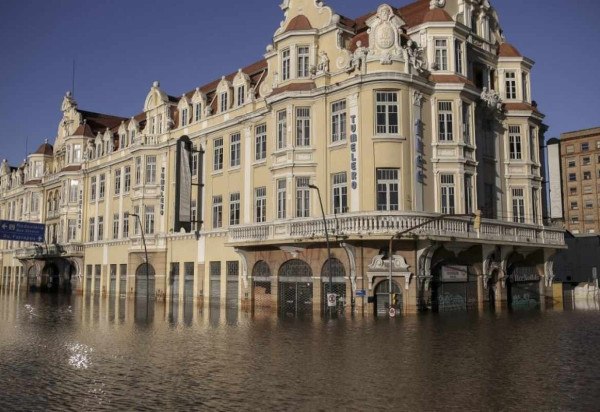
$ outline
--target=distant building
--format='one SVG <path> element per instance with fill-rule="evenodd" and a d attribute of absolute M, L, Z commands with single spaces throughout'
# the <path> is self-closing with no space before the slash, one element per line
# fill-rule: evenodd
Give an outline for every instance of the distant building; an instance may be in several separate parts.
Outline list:
<path fill-rule="evenodd" d="M 548 155 L 550 190 L 550 216 L 554 219 L 564 218 L 564 227 L 574 235 L 600 233 L 600 127 L 576 131 L 562 134 L 560 140 L 552 139 L 548 142 Z"/>
<path fill-rule="evenodd" d="M 0 170 L 1 218 L 46 223 L 47 243 L 33 246 L 16 242 L 0 242 L 4 284 L 20 279 L 34 286 L 66 286 L 85 294 L 141 296 L 150 295 L 171 300 L 201 300 L 232 305 L 269 306 L 285 313 L 325 311 L 330 282 L 339 309 L 354 307 L 385 315 L 392 303 L 401 313 L 423 308 L 451 310 L 510 302 L 514 304 L 540 304 L 540 296 L 552 295 L 552 257 L 564 244 L 564 231 L 544 226 L 542 201 L 544 117 L 532 100 L 530 77 L 534 62 L 506 42 L 495 10 L 486 1 L 458 0 L 437 1 L 421 0 L 396 8 L 384 4 L 356 20 L 339 15 L 319 0 L 284 0 L 284 18 L 261 60 L 177 97 L 168 95 L 156 81 L 145 96 L 143 112 L 126 118 L 82 111 L 70 93 L 64 97 L 54 145 L 44 144 L 17 169 L 4 162 Z M 205 186 L 184 205 L 176 194 L 178 177 L 177 142 L 186 135 L 203 154 L 191 155 L 191 182 Z M 193 230 L 177 230 L 176 213 L 182 207 Z M 318 194 L 322 197 L 331 244 L 331 257 L 327 247 Z M 393 241 L 391 257 L 388 251 L 390 237 L 419 225 L 410 235 Z M 484 215 L 479 229 L 469 215 L 480 209 Z M 148 262 L 145 258 L 142 230 L 146 237 Z"/>

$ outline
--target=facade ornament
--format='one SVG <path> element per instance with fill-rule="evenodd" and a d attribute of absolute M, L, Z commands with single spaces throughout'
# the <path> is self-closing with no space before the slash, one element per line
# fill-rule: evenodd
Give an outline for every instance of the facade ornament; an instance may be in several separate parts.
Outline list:
<path fill-rule="evenodd" d="M 382 4 L 378 9 L 376 14 L 367 20 L 369 40 L 369 56 L 379 60 L 382 65 L 391 64 L 394 60 L 399 61 L 404 61 L 405 57 L 401 43 L 402 26 L 406 23 L 396 15 L 388 4 Z"/>
<path fill-rule="evenodd" d="M 446 0 L 431 0 L 430 3 L 430 9 L 441 8 L 442 8 L 445 6 Z"/>
<path fill-rule="evenodd" d="M 413 102 L 415 106 L 422 107 L 422 104 L 424 100 L 424 95 L 419 90 L 415 90 L 413 93 Z"/>
<path fill-rule="evenodd" d="M 370 290 L 373 288 L 373 279 L 376 277 L 389 276 L 390 264 L 392 265 L 392 277 L 405 277 L 405 288 L 408 290 L 412 274 L 409 270 L 410 267 L 403 256 L 399 255 L 394 255 L 391 260 L 391 264 L 389 259 L 384 260 L 382 255 L 376 255 L 368 266 L 367 278 L 368 276 L 368 286 Z"/>
<path fill-rule="evenodd" d="M 366 69 L 366 58 L 369 52 L 368 48 L 362 46 L 362 41 L 357 41 L 356 45 L 357 47 L 349 63 L 348 70 L 347 68 L 348 73 L 352 72 L 356 70 L 364 72 Z"/>
<path fill-rule="evenodd" d="M 502 111 L 502 100 L 499 94 L 495 90 L 490 90 L 486 87 L 484 87 L 481 94 L 481 99 L 490 109 L 498 111 Z"/>
<path fill-rule="evenodd" d="M 328 56 L 326 52 L 322 50 L 319 53 L 319 61 L 317 67 L 317 73 L 325 73 L 325 74 L 329 72 L 329 63 L 330 61 Z"/>
<path fill-rule="evenodd" d="M 426 59 L 425 55 L 424 48 L 420 47 L 417 43 L 412 40 L 408 40 L 407 44 L 405 48 L 407 55 L 409 64 L 416 70 L 419 74 L 424 72 L 427 66 L 426 63 Z"/>

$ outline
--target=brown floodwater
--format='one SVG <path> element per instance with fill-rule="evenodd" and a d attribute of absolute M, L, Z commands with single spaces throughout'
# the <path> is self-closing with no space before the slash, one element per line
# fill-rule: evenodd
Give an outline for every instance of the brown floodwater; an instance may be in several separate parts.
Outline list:
<path fill-rule="evenodd" d="M 117 410 L 427 410 L 598 410 L 600 390 L 600 313 L 592 303 L 587 310 L 543 310 L 427 314 L 389 319 L 355 316 L 330 320 L 314 317 L 306 319 L 282 318 L 272 314 L 252 314 L 229 308 L 153 303 L 142 301 L 24 293 L 0 289 L 0 410 L 48 411 Z"/>

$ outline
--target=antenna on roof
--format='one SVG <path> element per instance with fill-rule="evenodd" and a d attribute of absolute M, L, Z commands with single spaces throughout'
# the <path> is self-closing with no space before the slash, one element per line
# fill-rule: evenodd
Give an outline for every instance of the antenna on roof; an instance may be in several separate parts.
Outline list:
<path fill-rule="evenodd" d="M 72 89 L 71 87 L 73 97 L 75 97 L 75 74 L 76 64 L 75 59 L 73 59 L 72 72 Z"/>

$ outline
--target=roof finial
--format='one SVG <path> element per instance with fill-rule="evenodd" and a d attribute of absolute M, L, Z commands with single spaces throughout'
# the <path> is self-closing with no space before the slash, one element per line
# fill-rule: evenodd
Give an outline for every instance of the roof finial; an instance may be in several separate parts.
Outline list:
<path fill-rule="evenodd" d="M 436 7 L 441 8 L 442 8 L 445 6 L 446 0 L 431 0 L 430 3 L 430 9 L 435 9 Z"/>
<path fill-rule="evenodd" d="M 158 81 L 154 81 L 153 83 L 153 87 L 156 88 L 160 87 L 160 82 Z"/>

